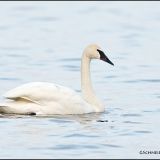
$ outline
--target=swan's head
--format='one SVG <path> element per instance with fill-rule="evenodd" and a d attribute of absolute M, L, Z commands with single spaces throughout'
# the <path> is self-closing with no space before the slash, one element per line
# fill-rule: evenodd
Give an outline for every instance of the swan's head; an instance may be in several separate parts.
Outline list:
<path fill-rule="evenodd" d="M 90 59 L 99 59 L 104 61 L 112 65 L 114 65 L 105 54 L 99 46 L 95 44 L 90 44 L 92 45 L 87 46 L 84 51 L 85 55 Z"/>

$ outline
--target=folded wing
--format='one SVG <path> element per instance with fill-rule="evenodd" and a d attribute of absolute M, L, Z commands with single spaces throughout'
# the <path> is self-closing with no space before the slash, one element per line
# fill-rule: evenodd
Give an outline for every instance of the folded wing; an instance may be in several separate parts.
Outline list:
<path fill-rule="evenodd" d="M 26 100 L 42 105 L 45 105 L 51 101 L 59 101 L 65 99 L 69 99 L 76 95 L 75 91 L 72 90 L 66 87 L 65 87 L 55 84 L 44 82 L 31 82 L 33 83 L 28 83 L 15 88 L 11 90 L 4 95 L 5 98 L 15 100 L 23 99 Z"/>

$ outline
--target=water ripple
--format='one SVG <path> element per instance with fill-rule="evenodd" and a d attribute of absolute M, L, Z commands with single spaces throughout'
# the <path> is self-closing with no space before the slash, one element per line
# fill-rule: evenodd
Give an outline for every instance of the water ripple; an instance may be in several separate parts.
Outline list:
<path fill-rule="evenodd" d="M 134 133 L 142 134 L 149 133 L 153 133 L 151 131 L 147 131 L 142 130 L 138 131 L 134 131 Z"/>
<path fill-rule="evenodd" d="M 128 121 L 123 121 L 123 123 L 134 124 L 142 124 L 142 122 L 138 122 L 132 121 L 126 120 Z"/>
<path fill-rule="evenodd" d="M 127 114 L 123 114 L 120 116 L 127 117 L 139 117 L 143 115 L 140 114 L 133 114 L 135 113 L 131 114 L 133 113 L 129 113 Z"/>
<path fill-rule="evenodd" d="M 160 83 L 160 79 L 138 79 L 136 80 L 132 80 L 122 81 L 125 83 L 145 83 L 143 82 L 150 83 Z"/>
<path fill-rule="evenodd" d="M 79 66 L 71 65 L 62 65 L 62 67 L 70 71 L 80 71 L 80 67 Z"/>
<path fill-rule="evenodd" d="M 10 8 L 14 11 L 23 11 L 21 12 L 27 11 L 31 11 L 36 10 L 41 8 L 31 5 L 29 6 L 25 5 L 27 6 L 23 5 L 20 5 L 22 6 L 16 6 L 12 8 Z"/>
<path fill-rule="evenodd" d="M 0 81 L 16 81 L 21 79 L 15 78 L 13 78 L 9 77 L 11 78 L 7 77 L 0 77 Z"/>
<path fill-rule="evenodd" d="M 87 138 L 98 137 L 98 135 L 94 135 L 88 134 L 90 135 L 84 134 L 73 133 L 73 134 L 66 135 L 63 137 L 69 137 L 67 138 L 72 137 L 70 138 L 75 137 L 81 137 L 85 138 L 86 137 Z"/>
<path fill-rule="evenodd" d="M 115 75 L 111 75 L 109 76 L 105 76 L 104 78 L 110 79 L 119 77 Z"/>
<path fill-rule="evenodd" d="M 66 145 L 57 145 L 54 147 L 50 147 L 51 150 L 55 149 L 53 150 L 57 149 L 55 150 L 66 150 L 73 149 L 71 150 L 82 149 L 96 149 L 99 147 L 95 145 L 84 145 L 86 144 L 82 145 L 77 145 L 73 144 L 69 145 L 70 144 Z"/>
<path fill-rule="evenodd" d="M 59 18 L 57 17 L 52 17 L 46 16 L 44 17 L 33 17 L 28 19 L 31 21 L 38 21 L 40 22 L 45 21 L 43 22 L 47 21 L 45 22 L 51 22 L 59 20 Z"/>
<path fill-rule="evenodd" d="M 18 50 L 22 51 L 26 50 L 24 51 L 29 50 L 31 49 L 27 47 L 26 47 L 0 47 L 0 50 L 13 51 L 20 51 Z"/>
<path fill-rule="evenodd" d="M 68 68 L 80 68 L 78 66 L 72 65 L 62 65 L 63 67 Z"/>
<path fill-rule="evenodd" d="M 57 60 L 60 61 L 66 62 L 64 61 L 68 62 L 72 62 L 81 61 L 81 59 L 79 58 L 65 58 Z"/>
<path fill-rule="evenodd" d="M 122 146 L 113 144 L 103 144 L 103 146 L 114 148 L 122 148 Z"/>
<path fill-rule="evenodd" d="M 65 119 L 58 118 L 60 119 L 51 119 L 48 121 L 59 123 L 63 123 L 61 124 L 67 123 L 71 123 L 71 120 L 67 119 L 63 120 Z"/>

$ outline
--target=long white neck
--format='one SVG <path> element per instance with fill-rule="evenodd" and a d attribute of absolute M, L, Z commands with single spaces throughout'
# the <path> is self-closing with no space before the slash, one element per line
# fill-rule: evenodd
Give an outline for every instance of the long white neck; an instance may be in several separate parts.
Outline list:
<path fill-rule="evenodd" d="M 104 110 L 104 108 L 102 104 L 96 96 L 93 90 L 91 82 L 90 73 L 90 65 L 91 59 L 87 57 L 85 53 L 83 53 L 81 63 L 81 83 L 82 95 L 85 100 L 86 101 L 94 107 L 97 112 L 99 111 L 99 112 Z"/>

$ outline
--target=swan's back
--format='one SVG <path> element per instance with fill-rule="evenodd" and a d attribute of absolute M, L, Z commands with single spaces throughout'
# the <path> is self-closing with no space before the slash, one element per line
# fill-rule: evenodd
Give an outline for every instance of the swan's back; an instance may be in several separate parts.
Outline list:
<path fill-rule="evenodd" d="M 77 93 L 73 90 L 69 88 L 56 84 L 45 82 L 31 82 L 33 83 L 28 83 L 15 88 L 7 92 L 4 96 L 6 98 L 15 100 L 19 98 L 22 98 L 33 101 L 34 102 L 39 102 L 53 100 L 58 100 L 61 96 L 61 98 L 65 98 L 70 97 L 76 94 Z"/>

